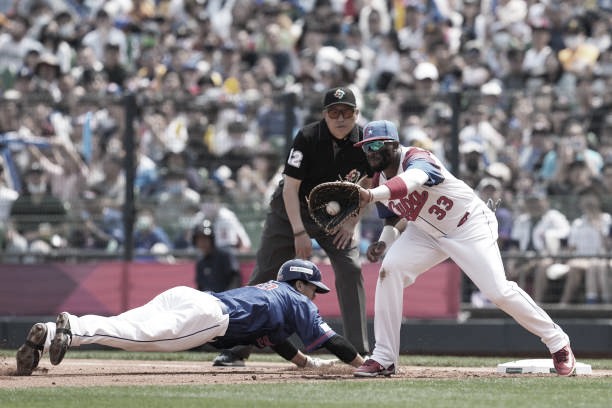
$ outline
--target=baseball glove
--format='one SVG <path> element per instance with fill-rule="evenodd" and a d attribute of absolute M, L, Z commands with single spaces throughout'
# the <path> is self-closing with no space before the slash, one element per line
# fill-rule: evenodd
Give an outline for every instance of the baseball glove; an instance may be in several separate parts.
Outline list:
<path fill-rule="evenodd" d="M 351 217 L 357 215 L 360 209 L 359 205 L 360 203 L 359 186 L 355 183 L 343 181 L 335 181 L 320 184 L 313 188 L 310 193 L 308 199 L 308 209 L 311 216 L 316 223 L 327 233 L 331 235 L 335 235 L 343 224 Z"/>

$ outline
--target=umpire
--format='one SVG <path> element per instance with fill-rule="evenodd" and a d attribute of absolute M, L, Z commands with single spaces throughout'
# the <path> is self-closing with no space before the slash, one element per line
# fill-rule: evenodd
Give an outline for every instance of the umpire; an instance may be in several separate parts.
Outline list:
<path fill-rule="evenodd" d="M 282 179 L 272 197 L 262 233 L 261 244 L 256 256 L 256 265 L 248 283 L 252 285 L 274 279 L 281 265 L 286 261 L 294 258 L 309 259 L 312 254 L 311 238 L 315 239 L 330 259 L 335 275 L 335 282 L 342 316 L 344 336 L 354 345 L 361 355 L 369 354 L 365 305 L 366 299 L 355 231 L 358 217 L 352 223 L 347 223 L 333 236 L 328 235 L 318 227 L 308 212 L 306 198 L 313 187 L 324 182 L 337 181 L 341 178 L 353 182 L 360 181 L 360 185 L 369 185 L 373 173 L 368 164 L 364 152 L 353 146 L 363 137 L 363 129 L 356 124 L 359 113 L 354 93 L 346 86 L 327 90 L 324 98 L 323 117 L 320 121 L 308 124 L 297 133 L 286 160 Z M 242 366 L 251 349 L 235 349 L 222 351 L 215 359 L 214 366 Z"/>

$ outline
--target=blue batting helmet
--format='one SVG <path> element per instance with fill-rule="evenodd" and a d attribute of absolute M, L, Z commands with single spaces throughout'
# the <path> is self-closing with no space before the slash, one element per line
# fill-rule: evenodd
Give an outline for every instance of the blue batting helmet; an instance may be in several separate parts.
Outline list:
<path fill-rule="evenodd" d="M 316 292 L 319 293 L 327 293 L 331 290 L 326 285 L 321 282 L 321 272 L 315 264 L 307 260 L 295 259 L 285 262 L 280 268 L 277 275 L 277 280 L 283 282 L 290 282 L 296 280 L 300 280 L 312 283 L 317 287 Z"/>
<path fill-rule="evenodd" d="M 366 143 L 380 140 L 381 141 L 394 141 L 399 142 L 399 139 L 397 127 L 391 122 L 387 120 L 378 120 L 367 123 L 363 130 L 363 140 L 355 144 L 354 147 L 359 147 Z"/>

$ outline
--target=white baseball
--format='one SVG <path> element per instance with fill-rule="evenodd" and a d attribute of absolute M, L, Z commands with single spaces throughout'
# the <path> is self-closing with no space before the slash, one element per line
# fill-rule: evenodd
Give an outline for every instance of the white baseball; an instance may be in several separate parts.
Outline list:
<path fill-rule="evenodd" d="M 339 213 L 341 208 L 339 203 L 336 201 L 331 201 L 326 204 L 326 211 L 329 215 L 333 216 Z"/>

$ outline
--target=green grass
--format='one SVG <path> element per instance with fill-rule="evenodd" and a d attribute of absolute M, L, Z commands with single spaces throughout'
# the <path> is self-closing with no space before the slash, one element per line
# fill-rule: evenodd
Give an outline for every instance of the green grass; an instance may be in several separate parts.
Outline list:
<path fill-rule="evenodd" d="M 327 407 L 423 407 L 427 408 L 450 407 L 488 408 L 497 407 L 612 407 L 612 378 L 580 376 L 569 378 L 555 377 L 527 377 L 518 375 L 497 378 L 435 379 L 385 379 L 315 380 L 296 383 L 260 383 L 232 385 L 138 386 L 70 388 L 0 389 L 0 408 L 56 408 L 81 408 L 104 407 L 120 408 L 193 407 L 251 407 L 255 408 L 290 407 L 320 408 Z M 216 354 L 196 352 L 176 353 L 130 353 L 119 351 L 79 351 L 70 353 L 70 358 L 110 358 L 156 360 L 210 361 Z M 402 356 L 401 365 L 491 367 L 516 358 L 411 356 Z M 612 370 L 612 359 L 586 360 L 579 360 L 592 365 L 593 369 Z M 283 361 L 273 354 L 254 354 L 251 359 L 258 361 Z M 14 350 L 0 350 L 0 357 L 14 357 Z"/>

